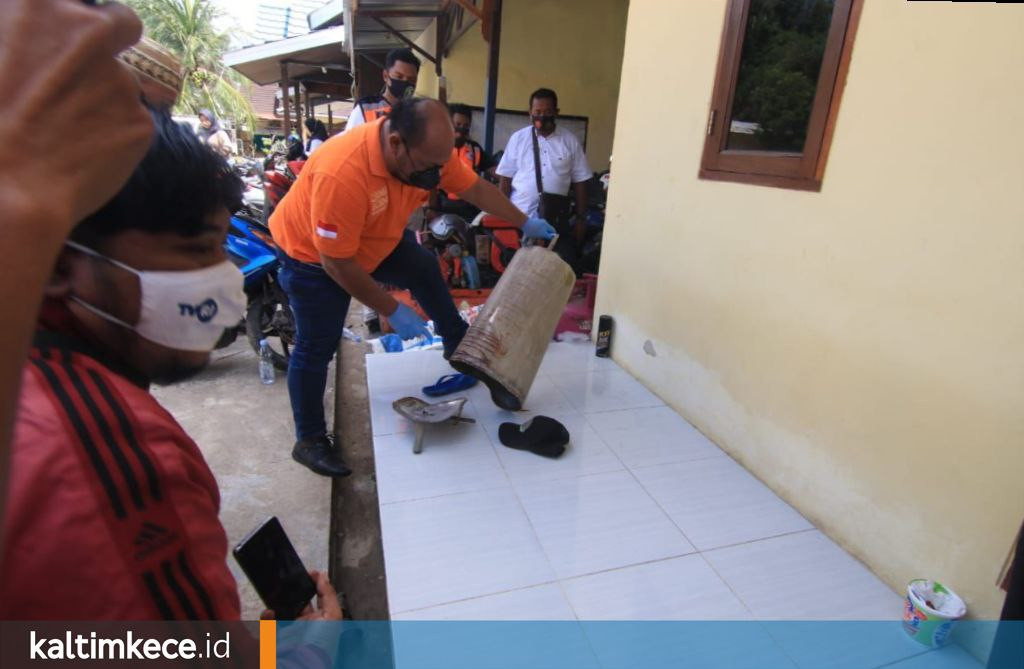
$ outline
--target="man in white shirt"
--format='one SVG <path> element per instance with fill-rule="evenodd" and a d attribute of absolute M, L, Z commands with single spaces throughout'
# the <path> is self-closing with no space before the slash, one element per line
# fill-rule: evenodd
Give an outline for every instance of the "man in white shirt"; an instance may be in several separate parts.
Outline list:
<path fill-rule="evenodd" d="M 570 218 L 547 211 L 548 220 L 564 238 L 568 245 L 572 246 L 570 232 L 575 236 L 576 244 L 582 243 L 586 230 L 585 216 L 586 208 L 586 182 L 593 176 L 582 146 L 571 132 L 557 126 L 556 119 L 559 111 L 556 92 L 542 87 L 530 96 L 530 113 L 532 124 L 515 132 L 510 138 L 495 173 L 500 177 L 499 187 L 519 209 L 531 216 L 537 216 L 540 200 L 536 176 L 533 138 L 532 133 L 536 130 L 543 189 L 545 193 L 568 196 L 571 184 L 576 214 Z"/>

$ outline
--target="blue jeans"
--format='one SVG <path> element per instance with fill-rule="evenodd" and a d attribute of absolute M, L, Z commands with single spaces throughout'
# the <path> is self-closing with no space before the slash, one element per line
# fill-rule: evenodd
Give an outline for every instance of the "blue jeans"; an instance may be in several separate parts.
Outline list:
<path fill-rule="evenodd" d="M 325 435 L 327 431 L 323 405 L 329 363 L 339 344 L 351 296 L 318 265 L 299 262 L 280 252 L 279 282 L 288 296 L 296 323 L 296 342 L 290 358 L 287 380 L 297 438 L 301 440 Z M 370 274 L 375 280 L 410 290 L 415 299 L 434 323 L 437 334 L 442 337 L 446 354 L 454 351 L 468 327 L 459 314 L 441 275 L 436 257 L 417 243 L 414 234 L 407 230 L 394 251 Z"/>

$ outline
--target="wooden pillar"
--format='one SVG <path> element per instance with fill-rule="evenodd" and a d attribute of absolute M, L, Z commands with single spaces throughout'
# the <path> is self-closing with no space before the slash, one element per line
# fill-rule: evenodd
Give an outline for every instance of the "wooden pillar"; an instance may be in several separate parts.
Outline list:
<path fill-rule="evenodd" d="M 282 135 L 287 139 L 290 129 L 289 85 L 288 74 L 288 67 L 286 63 L 281 63 L 281 90 L 282 94 L 283 128 Z"/>
<path fill-rule="evenodd" d="M 442 63 L 447 20 L 446 15 L 442 14 L 436 18 L 435 61 L 435 71 L 438 81 L 438 98 L 440 102 L 447 103 L 447 83 L 444 77 Z"/>
<path fill-rule="evenodd" d="M 295 81 L 293 86 L 294 88 L 295 124 L 297 134 L 302 137 L 303 117 L 301 95 L 301 85 L 299 81 Z"/>
<path fill-rule="evenodd" d="M 489 45 L 488 70 L 486 85 L 485 108 L 485 142 L 484 149 L 486 153 L 494 155 L 494 131 L 496 112 L 496 101 L 498 82 L 498 71 L 500 48 L 502 0 L 492 0 L 491 4 L 493 8 L 492 12 Z"/>

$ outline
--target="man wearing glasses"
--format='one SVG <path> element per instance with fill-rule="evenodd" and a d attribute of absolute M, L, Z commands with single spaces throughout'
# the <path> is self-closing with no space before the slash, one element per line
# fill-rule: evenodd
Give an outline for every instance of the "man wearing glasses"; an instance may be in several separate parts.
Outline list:
<path fill-rule="evenodd" d="M 468 327 L 459 315 L 441 275 L 436 258 L 417 244 L 414 235 L 406 229 L 409 216 L 426 202 L 429 191 L 439 186 L 488 212 L 521 226 L 525 237 L 550 239 L 555 231 L 542 219 L 526 217 L 493 185 L 481 179 L 453 154 L 454 132 L 446 107 L 433 99 L 415 98 L 399 101 L 388 116 L 356 128 L 320 148 L 308 161 L 300 176 L 269 220 L 273 237 L 283 253 L 280 280 L 296 317 L 297 339 L 289 365 L 288 384 L 297 438 L 292 458 L 323 476 L 344 476 L 350 473 L 326 429 L 323 400 L 329 362 L 338 345 L 351 296 L 385 316 L 403 340 L 428 334 L 423 320 L 410 307 L 400 304 L 378 285 L 377 281 L 408 289 L 435 324 L 436 333 L 443 338 L 445 359 L 451 356 Z"/>

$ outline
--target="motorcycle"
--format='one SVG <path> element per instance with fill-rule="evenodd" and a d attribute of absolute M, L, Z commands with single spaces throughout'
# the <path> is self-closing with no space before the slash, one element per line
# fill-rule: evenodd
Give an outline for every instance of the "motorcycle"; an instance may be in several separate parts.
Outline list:
<path fill-rule="evenodd" d="M 263 172 L 262 187 L 263 197 L 262 202 L 263 210 L 267 219 L 296 180 L 305 162 L 304 160 L 292 160 L 279 164 L 273 163 Z"/>
<path fill-rule="evenodd" d="M 244 320 L 235 328 L 226 332 L 216 347 L 222 348 L 234 342 L 240 332 L 244 332 L 252 348 L 259 354 L 260 340 L 267 339 L 275 369 L 287 371 L 290 352 L 295 340 L 295 328 L 294 317 L 286 295 L 278 280 L 279 261 L 269 229 L 255 218 L 239 213 L 232 216 L 224 248 L 229 258 L 243 273 L 247 305 Z"/>
<path fill-rule="evenodd" d="M 244 177 L 243 181 L 245 188 L 242 195 L 242 208 L 240 211 L 245 215 L 254 219 L 262 221 L 265 208 L 265 193 L 262 180 L 258 177 Z"/>
<path fill-rule="evenodd" d="M 235 174 L 241 178 L 251 177 L 255 176 L 258 177 L 261 171 L 261 164 L 258 160 L 239 156 L 231 159 L 230 164 Z"/>
<path fill-rule="evenodd" d="M 427 222 L 417 236 L 419 243 L 437 257 L 442 276 L 450 289 L 478 289 L 482 287 L 480 272 L 475 255 L 476 249 L 475 236 L 464 219 L 454 214 L 443 214 Z"/>

